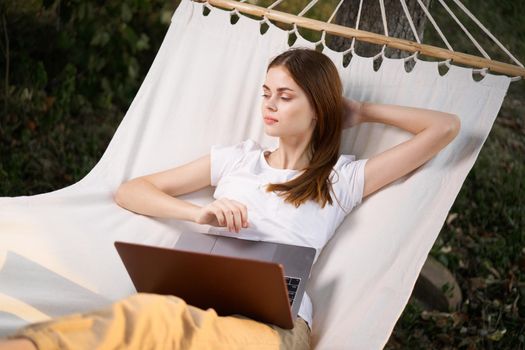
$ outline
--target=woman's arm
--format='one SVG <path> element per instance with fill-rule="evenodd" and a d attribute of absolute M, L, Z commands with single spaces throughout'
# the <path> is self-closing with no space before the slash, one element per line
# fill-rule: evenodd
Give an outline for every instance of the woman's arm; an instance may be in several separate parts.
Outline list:
<path fill-rule="evenodd" d="M 114 197 L 115 202 L 120 206 L 126 209 L 140 214 L 157 217 L 168 218 L 172 218 L 194 222 L 201 208 L 201 207 L 190 202 L 174 197 L 196 191 L 210 185 L 210 156 L 209 154 L 189 163 L 170 169 L 130 180 L 120 185 Z"/>
<path fill-rule="evenodd" d="M 363 103 L 359 101 L 348 99 L 343 96 L 343 115 L 342 128 L 344 129 L 353 127 L 361 122 L 361 110 Z"/>
<path fill-rule="evenodd" d="M 352 126 L 361 122 L 373 122 L 386 124 L 401 128 L 416 135 L 412 138 L 370 158 L 365 165 L 365 184 L 363 198 L 407 174 L 422 165 L 433 157 L 456 137 L 460 129 L 460 120 L 458 116 L 453 114 L 432 110 L 405 106 L 362 102 L 356 110 L 358 112 L 353 118 L 355 122 Z"/>
<path fill-rule="evenodd" d="M 201 207 L 201 206 L 174 197 L 193 192 L 211 185 L 211 154 L 202 157 L 183 165 L 163 171 L 135 178 L 120 185 L 114 196 L 114 201 L 120 206 L 133 212 L 154 217 L 171 218 L 220 227 L 227 227 L 230 231 L 239 233 L 240 229 L 249 226 L 247 206 L 235 200 L 223 197 Z"/>
<path fill-rule="evenodd" d="M 450 131 L 458 132 L 460 128 L 460 119 L 456 115 L 435 110 L 425 109 L 398 105 L 382 104 L 377 104 L 366 102 L 360 102 L 361 106 L 359 116 L 359 122 L 373 122 L 386 124 L 398 127 L 414 134 L 418 134 L 425 129 L 430 128 L 439 128 L 452 129 Z"/>
<path fill-rule="evenodd" d="M 133 212 L 144 215 L 163 218 L 171 218 L 188 221 L 193 221 L 201 207 L 187 201 L 173 197 L 162 191 L 150 182 L 142 178 L 135 178 L 121 185 L 114 196 L 114 201 L 121 207 Z"/>

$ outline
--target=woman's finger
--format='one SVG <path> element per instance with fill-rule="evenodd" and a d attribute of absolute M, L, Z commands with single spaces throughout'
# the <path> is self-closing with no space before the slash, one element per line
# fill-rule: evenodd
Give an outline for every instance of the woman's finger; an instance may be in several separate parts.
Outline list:
<path fill-rule="evenodd" d="M 216 205 L 220 207 L 226 220 L 227 224 L 228 230 L 233 232 L 235 230 L 234 227 L 235 227 L 234 220 L 233 216 L 234 216 L 233 210 L 226 204 L 224 200 L 220 200 L 216 201 Z"/>
<path fill-rule="evenodd" d="M 242 223 L 243 227 L 247 227 L 248 221 L 248 217 L 247 208 L 244 204 L 234 200 L 230 200 L 235 204 L 236 204 L 239 209 L 240 207 L 241 213 Z"/>
<path fill-rule="evenodd" d="M 235 203 L 228 199 L 224 199 L 224 204 L 231 210 L 233 214 L 233 218 L 234 230 L 237 234 L 239 232 L 242 227 L 242 215 L 241 210 Z"/>
<path fill-rule="evenodd" d="M 216 201 L 212 203 L 212 211 L 215 215 L 220 226 L 228 226 L 228 222 L 224 211 L 225 207 L 224 207 L 219 203 Z"/>

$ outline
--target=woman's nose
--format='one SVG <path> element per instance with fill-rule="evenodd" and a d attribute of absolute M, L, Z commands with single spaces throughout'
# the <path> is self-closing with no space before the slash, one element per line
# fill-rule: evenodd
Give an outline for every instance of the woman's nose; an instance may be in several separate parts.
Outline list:
<path fill-rule="evenodd" d="M 276 110 L 275 105 L 271 99 L 267 99 L 267 102 L 266 100 L 265 104 L 268 109 Z"/>

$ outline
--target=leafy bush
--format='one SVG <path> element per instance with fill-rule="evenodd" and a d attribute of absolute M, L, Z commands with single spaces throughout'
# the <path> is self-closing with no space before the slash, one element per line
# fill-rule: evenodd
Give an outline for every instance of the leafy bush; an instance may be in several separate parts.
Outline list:
<path fill-rule="evenodd" d="M 0 98 L 3 102 L 0 136 L 0 196 L 28 195 L 46 192 L 74 183 L 83 177 L 98 161 L 139 87 L 159 48 L 177 4 L 156 0 L 152 1 L 138 0 L 96 2 L 79 0 L 46 2 L 35 0 L 12 0 L 1 3 L 3 33 L 2 38 L 2 69 Z"/>

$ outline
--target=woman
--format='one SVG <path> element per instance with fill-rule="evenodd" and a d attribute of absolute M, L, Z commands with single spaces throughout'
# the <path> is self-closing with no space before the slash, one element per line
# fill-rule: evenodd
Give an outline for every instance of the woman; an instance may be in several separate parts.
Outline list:
<path fill-rule="evenodd" d="M 269 151 L 250 139 L 231 146 L 213 146 L 210 153 L 185 165 L 130 180 L 119 187 L 114 200 L 121 206 L 136 213 L 158 217 L 167 217 L 210 225 L 218 230 L 222 227 L 240 238 L 249 238 L 257 234 L 259 239 L 314 246 L 319 252 L 347 214 L 367 196 L 424 164 L 454 139 L 460 128 L 460 119 L 455 115 L 431 110 L 392 105 L 382 105 L 345 99 L 342 95 L 342 85 L 336 67 L 326 55 L 311 49 L 291 48 L 273 59 L 268 67 L 263 88 L 261 112 L 267 134 L 279 138 L 279 147 Z M 212 348 L 221 344 L 227 348 L 309 348 L 312 307 L 309 297 L 305 294 L 294 328 L 289 330 L 256 321 L 240 315 L 218 316 L 212 308 L 205 311 L 186 304 L 181 298 L 140 293 L 115 303 L 109 308 L 91 313 L 74 315 L 26 327 L 11 337 L 21 337 L 2 344 L 30 349 L 58 346 L 65 347 L 107 348 L 124 343 L 131 347 L 154 347 L 170 344 L 169 348 Z M 342 130 L 364 122 L 386 123 L 414 133 L 412 138 L 368 159 L 354 160 L 354 156 L 338 155 Z M 175 198 L 211 185 L 217 186 L 214 196 L 216 200 L 203 207 Z"/>

